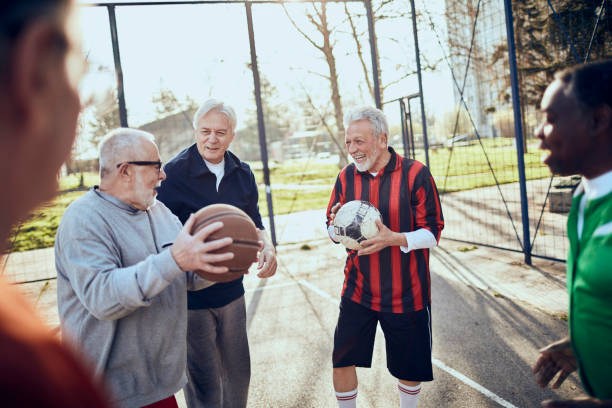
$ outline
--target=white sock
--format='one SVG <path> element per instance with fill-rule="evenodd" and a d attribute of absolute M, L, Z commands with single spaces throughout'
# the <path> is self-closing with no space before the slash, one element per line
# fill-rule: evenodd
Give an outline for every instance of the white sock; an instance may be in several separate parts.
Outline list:
<path fill-rule="evenodd" d="M 398 386 L 400 397 L 400 408 L 416 408 L 417 406 L 419 394 L 421 390 L 421 385 L 413 386 L 409 386 L 398 382 Z"/>
<path fill-rule="evenodd" d="M 346 392 L 335 392 L 339 408 L 356 408 L 357 387 L 356 389 Z"/>

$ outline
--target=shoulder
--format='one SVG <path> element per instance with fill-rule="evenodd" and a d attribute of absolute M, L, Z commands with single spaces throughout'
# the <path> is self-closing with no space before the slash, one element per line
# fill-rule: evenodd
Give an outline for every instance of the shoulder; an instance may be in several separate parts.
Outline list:
<path fill-rule="evenodd" d="M 228 150 L 224 158 L 234 164 L 242 175 L 250 176 L 248 177 L 254 176 L 253 172 L 249 164 L 243 161 L 235 155 L 235 154 Z"/>
<path fill-rule="evenodd" d="M 418 175 L 425 176 L 429 176 L 431 175 L 428 167 L 423 163 L 417 160 L 412 159 L 403 157 L 401 167 L 404 171 L 409 173 L 413 175 L 413 177 L 420 176 Z"/>
<path fill-rule="evenodd" d="M 89 190 L 84 194 L 68 205 L 62 217 L 62 222 L 74 219 L 85 218 L 90 218 L 90 213 L 97 207 L 99 198 L 93 190 Z"/>
<path fill-rule="evenodd" d="M 90 190 L 70 204 L 66 209 L 62 217 L 57 233 L 58 238 L 67 233 L 69 239 L 74 239 L 76 235 L 96 233 L 102 230 L 101 226 L 103 225 L 106 214 L 104 200 L 99 197 L 93 190 Z"/>

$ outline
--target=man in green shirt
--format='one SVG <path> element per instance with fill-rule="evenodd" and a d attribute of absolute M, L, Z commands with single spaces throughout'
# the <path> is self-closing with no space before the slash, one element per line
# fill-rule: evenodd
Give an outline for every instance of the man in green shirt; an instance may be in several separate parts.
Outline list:
<path fill-rule="evenodd" d="M 540 147 L 550 152 L 545 162 L 554 174 L 566 175 L 581 174 L 583 179 L 574 196 L 567 227 L 570 246 L 567 261 L 567 284 L 570 297 L 569 308 L 569 337 L 554 343 L 541 350 L 533 371 L 540 386 L 544 387 L 560 372 L 552 387 L 556 388 L 577 368 L 585 389 L 591 397 L 564 401 L 545 401 L 542 405 L 546 407 L 612 407 L 612 60 L 571 67 L 559 73 L 544 94 L 541 105 L 544 118 L 535 135 L 542 141 Z"/>

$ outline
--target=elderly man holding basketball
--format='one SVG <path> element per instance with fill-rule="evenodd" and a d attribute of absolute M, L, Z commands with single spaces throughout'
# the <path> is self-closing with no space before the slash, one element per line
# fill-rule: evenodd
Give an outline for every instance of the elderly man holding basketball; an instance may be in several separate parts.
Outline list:
<path fill-rule="evenodd" d="M 333 361 L 333 381 L 339 408 L 356 407 L 357 387 L 356 366 L 370 367 L 377 324 L 379 321 L 385 335 L 388 370 L 397 378 L 401 408 L 416 408 L 422 381 L 432 381 L 429 258 L 429 249 L 436 245 L 444 225 L 437 189 L 429 170 L 420 162 L 400 156 L 387 144 L 389 131 L 384 112 L 372 107 L 364 107 L 347 114 L 345 140 L 347 149 L 354 162 L 342 169 L 336 180 L 327 211 L 330 237 L 337 242 L 333 224 L 334 217 L 341 205 L 354 200 L 367 201 L 379 209 L 382 219 L 376 221 L 379 230 L 376 235 L 361 242 L 361 249 L 348 250 L 339 316 L 334 338 Z"/>
<path fill-rule="evenodd" d="M 55 249 L 59 314 L 65 339 L 76 343 L 108 384 L 116 404 L 121 407 L 178 407 L 173 395 L 186 384 L 187 289 L 198 290 L 213 284 L 190 271 L 199 270 L 211 273 L 226 273 L 228 268 L 213 264 L 233 258 L 233 253 L 210 253 L 231 244 L 229 237 L 204 243 L 209 235 L 223 226 L 220 222 L 212 223 L 191 236 L 194 217 L 190 217 L 184 225 L 161 203 L 156 201 L 156 188 L 165 177 L 157 148 L 151 134 L 133 129 L 117 129 L 106 136 L 100 146 L 100 184 L 72 203 L 66 210 L 57 233 Z"/>

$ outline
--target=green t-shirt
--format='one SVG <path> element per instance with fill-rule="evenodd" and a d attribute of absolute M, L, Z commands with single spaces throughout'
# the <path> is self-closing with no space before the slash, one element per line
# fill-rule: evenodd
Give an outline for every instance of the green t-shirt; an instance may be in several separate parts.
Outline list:
<path fill-rule="evenodd" d="M 569 324 L 572 346 L 578 361 L 580 375 L 585 388 L 589 394 L 601 399 L 612 399 L 612 193 L 591 200 L 586 203 L 584 211 L 584 224 L 581 237 L 579 241 L 577 227 L 579 207 L 584 193 L 574 197 L 568 220 L 568 234 L 570 245 L 567 262 L 567 284 L 570 297 L 569 314 Z"/>

